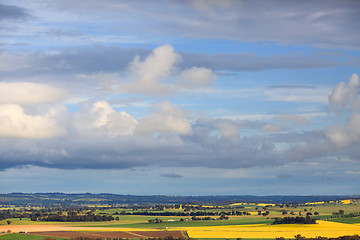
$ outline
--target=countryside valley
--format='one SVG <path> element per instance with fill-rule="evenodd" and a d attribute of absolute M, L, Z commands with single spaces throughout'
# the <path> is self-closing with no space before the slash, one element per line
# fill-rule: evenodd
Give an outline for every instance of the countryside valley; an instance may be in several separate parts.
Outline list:
<path fill-rule="evenodd" d="M 0 239 L 26 239 L 33 240 L 55 239 L 139 239 L 157 238 L 180 239 L 269 239 L 282 238 L 291 239 L 323 237 L 334 238 L 351 235 L 351 239 L 357 239 L 356 235 L 360 234 L 360 199 L 356 196 L 275 196 L 271 197 L 247 196 L 180 197 L 172 196 L 138 196 L 107 194 L 85 194 L 41 193 L 35 194 L 13 193 L 0 195 L 0 226 L 1 232 Z"/>

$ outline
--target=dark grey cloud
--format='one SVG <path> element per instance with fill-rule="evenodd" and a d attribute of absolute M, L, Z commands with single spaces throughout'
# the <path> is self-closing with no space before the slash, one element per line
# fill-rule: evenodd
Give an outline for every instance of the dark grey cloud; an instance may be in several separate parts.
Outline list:
<path fill-rule="evenodd" d="M 296 162 L 307 162 L 313 159 L 330 157 L 335 154 L 327 141 L 318 134 L 311 132 L 299 134 L 295 134 L 264 136 L 249 136 L 241 138 L 237 135 L 222 136 L 213 134 L 214 129 L 211 125 L 218 126 L 220 119 L 212 123 L 198 124 L 193 127 L 193 135 L 182 137 L 171 134 L 162 134 L 156 137 L 150 136 L 120 136 L 113 138 L 105 136 L 94 136 L 69 129 L 69 136 L 43 140 L 31 140 L 1 139 L 0 143 L 0 169 L 30 165 L 43 167 L 65 169 L 125 169 L 150 166 L 161 167 L 194 167 L 227 168 L 246 168 L 258 166 L 276 166 Z M 289 144 L 288 149 L 278 149 L 276 144 Z M 240 124 L 234 121 L 233 125 Z M 227 120 L 224 124 L 230 124 Z M 179 141 L 184 142 L 179 145 Z"/>
<path fill-rule="evenodd" d="M 275 69 L 304 69 L 323 68 L 339 66 L 343 64 L 334 60 L 326 59 L 316 56 L 311 56 L 288 54 L 279 54 L 268 57 L 261 56 L 254 54 L 212 54 L 214 55 L 206 54 L 184 53 L 182 58 L 184 58 L 183 65 L 187 66 L 190 65 L 196 65 L 205 66 L 212 69 L 217 70 L 244 71 L 261 71 Z"/>
<path fill-rule="evenodd" d="M 113 137 L 102 135 L 94 135 L 90 132 L 81 131 L 72 125 L 68 127 L 68 135 L 49 139 L 0 139 L 0 170 L 30 166 L 43 167 L 52 171 L 59 169 L 72 170 L 80 169 L 101 171 L 108 169 L 125 171 L 139 168 L 150 169 L 159 169 L 158 177 L 166 178 L 185 179 L 189 178 L 177 172 L 177 168 L 190 168 L 194 167 L 218 169 L 222 171 L 233 170 L 237 168 L 260 169 L 278 169 L 270 175 L 281 182 L 285 177 L 288 181 L 299 182 L 299 176 L 308 175 L 307 179 L 314 175 L 313 179 L 317 179 L 322 173 L 330 170 L 337 171 L 339 175 L 351 169 L 357 171 L 359 151 L 357 143 L 345 149 L 337 149 L 333 147 L 322 131 L 295 132 L 260 135 L 240 136 L 243 130 L 260 129 L 264 123 L 257 122 L 223 119 L 202 119 L 192 123 L 193 133 L 184 137 L 173 134 L 160 134 L 156 136 L 139 136 L 129 135 Z M 240 135 L 228 135 L 214 134 L 215 130 L 226 125 L 236 126 L 239 130 Z"/>
<path fill-rule="evenodd" d="M 131 49 L 107 47 L 90 47 L 88 48 L 71 48 L 55 53 L 47 53 L 39 51 L 34 53 L 24 54 L 15 54 L 3 51 L 2 53 L 0 50 L 0 55 L 6 55 L 5 58 L 9 59 L 9 56 L 14 56 L 14 64 L 18 66 L 16 72 L 12 69 L 0 69 L 4 76 L 25 76 L 43 74 L 63 74 L 67 75 L 72 74 L 88 74 L 102 72 L 120 72 L 126 69 L 128 65 L 137 55 L 144 56 L 152 51 L 149 49 Z"/>
<path fill-rule="evenodd" d="M 17 6 L 9 5 L 5 5 L 0 3 L 0 21 L 9 20 L 22 20 L 26 19 L 30 17 L 30 15 L 26 9 Z"/>
<path fill-rule="evenodd" d="M 38 32 L 33 36 L 25 36 L 39 38 L 44 37 L 48 39 L 49 35 L 69 37 L 81 39 L 85 42 L 97 43 L 98 34 L 112 32 L 113 39 L 120 39 L 126 33 L 125 37 L 131 36 L 140 41 L 145 38 L 154 43 L 166 43 L 175 37 L 195 39 L 223 39 L 250 42 L 274 42 L 280 45 L 303 45 L 328 48 L 360 49 L 360 34 L 358 30 L 360 26 L 360 2 L 356 0 L 344 0 L 292 1 L 282 0 L 262 1 L 258 0 L 228 1 L 224 4 L 213 1 L 209 2 L 200 0 L 188 1 L 170 1 L 160 0 L 155 3 L 146 1 L 135 1 L 121 2 L 112 0 L 75 2 L 70 0 L 62 1 L 42 1 L 35 3 L 22 2 L 23 7 L 0 4 L 0 19 L 23 19 L 30 15 L 24 7 L 41 12 L 52 13 L 57 16 L 57 22 L 53 26 L 51 21 L 46 22 L 50 28 L 42 35 Z M 60 23 L 65 27 L 55 30 Z M 69 16 L 81 16 L 81 20 L 75 17 Z M 85 31 L 89 28 L 93 31 Z"/>
<path fill-rule="evenodd" d="M 156 4 L 145 1 L 133 1 L 120 4 L 116 1 L 110 0 L 104 1 L 100 4 L 94 0 L 75 4 L 72 0 L 51 2 L 49 6 L 57 10 L 69 11 L 86 13 L 90 16 L 99 19 L 106 17 L 110 19 L 125 23 L 131 22 L 137 28 L 126 28 L 130 33 L 155 34 L 159 36 L 172 36 L 209 39 L 226 39 L 239 41 L 262 42 L 273 41 L 282 44 L 310 45 L 325 48 L 330 47 L 360 49 L 360 34 L 358 30 L 360 26 L 359 12 L 360 8 L 360 2 L 356 0 L 339 1 L 335 0 L 299 1 L 276 0 L 268 1 L 255 0 L 229 1 L 220 4 L 215 1 L 209 2 L 199 0 L 189 1 L 157 1 Z"/>
<path fill-rule="evenodd" d="M 126 70 L 130 62 L 132 62 L 135 56 L 139 56 L 143 60 L 153 49 L 106 47 L 93 47 L 70 48 L 54 53 L 37 52 L 24 54 L 15 54 L 4 51 L 0 53 L 0 57 L 4 56 L 8 62 L 9 57 L 13 56 L 15 68 L 5 69 L 7 68 L 0 69 L 3 76 L 8 76 L 21 77 L 42 74 L 66 74 L 64 75 L 75 74 L 112 73 L 120 73 Z M 214 71 L 262 71 L 274 69 L 301 69 L 326 68 L 345 65 L 343 59 L 332 60 L 323 58 L 316 56 L 302 56 L 290 54 L 276 55 L 269 57 L 265 57 L 253 54 L 205 54 L 187 53 L 179 52 L 182 57 L 182 61 L 177 65 L 181 68 L 190 68 L 194 66 L 210 68 Z M 350 63 L 346 63 L 346 65 L 353 65 Z"/>
<path fill-rule="evenodd" d="M 161 174 L 162 177 L 171 178 L 182 178 L 183 176 L 182 175 L 177 173 L 172 172 L 170 173 L 165 173 Z"/>
<path fill-rule="evenodd" d="M 282 85 L 272 85 L 268 86 L 268 88 L 275 89 L 300 89 L 298 88 L 303 89 L 312 89 L 315 87 L 307 85 L 302 85 L 288 84 L 284 84 Z"/>
<path fill-rule="evenodd" d="M 293 175 L 286 173 L 282 173 L 278 175 L 277 178 L 284 179 L 289 179 L 295 177 Z"/>
<path fill-rule="evenodd" d="M 197 22 L 197 33 L 184 30 L 184 34 L 193 34 L 211 37 L 213 29 L 217 29 L 215 36 L 225 36 L 229 39 L 248 41 L 273 41 L 288 44 L 306 44 L 315 45 L 321 47 L 336 47 L 355 48 L 359 49 L 359 43 L 355 42 L 360 38 L 360 33 L 353 31 L 359 27 L 360 18 L 358 13 L 360 9 L 360 2 L 355 0 L 349 0 L 341 2 L 334 0 L 328 1 L 324 0 L 316 1 L 288 1 L 284 0 L 266 1 L 254 0 L 256 1 L 232 1 L 230 5 L 224 8 L 215 7 L 207 11 L 197 11 L 192 21 L 188 21 L 186 25 L 191 29 L 192 23 Z M 204 15 L 211 10 L 211 14 Z"/>

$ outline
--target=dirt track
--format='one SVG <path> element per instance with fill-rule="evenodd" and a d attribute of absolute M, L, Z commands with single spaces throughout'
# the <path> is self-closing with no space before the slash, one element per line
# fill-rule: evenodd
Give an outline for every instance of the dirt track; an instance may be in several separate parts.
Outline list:
<path fill-rule="evenodd" d="M 169 236 L 178 237 L 184 237 L 186 233 L 183 231 L 161 231 L 157 230 L 141 231 L 134 231 L 134 229 L 106 228 L 77 227 L 64 226 L 58 225 L 0 225 L 0 232 L 4 231 L 6 232 L 9 230 L 15 233 L 23 232 L 27 231 L 27 234 L 47 236 L 54 237 L 80 237 L 80 236 L 96 238 L 138 238 L 161 237 L 165 237 Z"/>
<path fill-rule="evenodd" d="M 180 237 L 185 237 L 185 231 L 122 231 L 100 232 L 94 231 L 88 232 L 84 232 L 64 231 L 54 231 L 50 232 L 32 232 L 27 234 L 55 237 L 74 238 L 79 237 L 100 238 L 104 238 L 104 239 L 108 238 L 112 239 L 113 238 L 141 238 L 160 237 L 164 237 L 171 236 L 179 238 Z"/>
<path fill-rule="evenodd" d="M 1 226 L 0 227 L 0 231 L 6 231 L 10 230 L 12 232 L 18 232 L 22 231 L 33 232 L 38 232 L 57 231 L 82 231 L 91 230 L 91 228 L 87 227 L 73 227 L 57 225 L 3 225 Z M 105 230 L 110 228 L 95 228 L 99 230 Z"/>

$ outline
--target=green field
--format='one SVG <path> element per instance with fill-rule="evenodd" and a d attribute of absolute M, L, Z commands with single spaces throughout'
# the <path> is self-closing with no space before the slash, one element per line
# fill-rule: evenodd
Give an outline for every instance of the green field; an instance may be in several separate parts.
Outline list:
<path fill-rule="evenodd" d="M 355 224 L 360 223 L 360 217 L 356 217 L 354 218 L 341 218 L 329 219 L 328 221 L 343 223 L 351 224 Z"/>
<path fill-rule="evenodd" d="M 0 235 L 0 239 L 3 240 L 44 240 L 48 237 L 42 236 L 31 235 L 16 233 L 10 233 L 12 234 L 8 234 Z M 59 239 L 61 240 L 66 238 L 64 238 L 52 237 L 52 239 Z"/>

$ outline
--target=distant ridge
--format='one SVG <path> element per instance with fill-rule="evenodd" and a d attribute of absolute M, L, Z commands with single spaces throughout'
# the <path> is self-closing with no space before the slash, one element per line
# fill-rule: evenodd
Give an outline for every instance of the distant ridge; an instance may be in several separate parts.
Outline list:
<path fill-rule="evenodd" d="M 6 193 L 0 194 L 0 205 L 17 205 L 40 204 L 44 205 L 53 204 L 71 205 L 76 204 L 95 204 L 100 205 L 105 204 L 109 205 L 118 204 L 123 204 L 132 205 L 137 204 L 141 205 L 148 204 L 183 204 L 187 203 L 198 204 L 212 203 L 213 204 L 227 204 L 239 202 L 277 203 L 301 203 L 310 202 L 329 201 L 349 199 L 360 198 L 360 195 L 288 195 L 259 196 L 247 195 L 225 195 L 203 196 L 179 196 L 157 195 L 146 196 L 144 195 L 126 195 L 103 193 L 98 194 L 86 193 L 61 193 L 57 192 L 53 193 L 27 193 L 15 192 L 13 193 Z"/>

